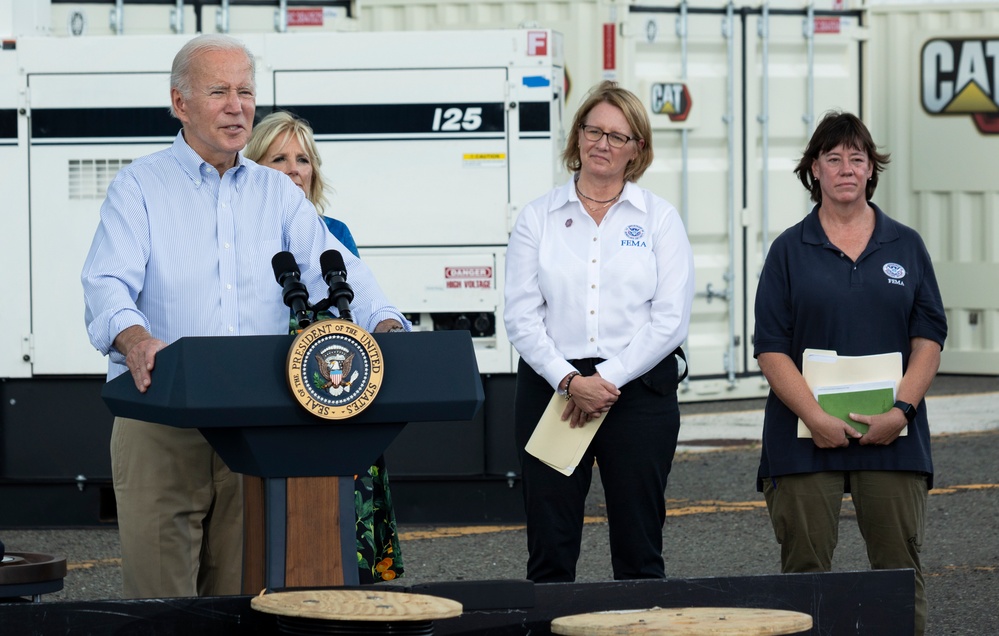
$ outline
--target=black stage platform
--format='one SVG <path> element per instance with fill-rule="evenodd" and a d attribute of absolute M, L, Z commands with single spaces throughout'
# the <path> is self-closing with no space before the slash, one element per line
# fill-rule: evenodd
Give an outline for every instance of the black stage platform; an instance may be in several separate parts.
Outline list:
<path fill-rule="evenodd" d="M 590 583 L 536 584 L 524 581 L 478 581 L 431 583 L 414 586 L 378 586 L 382 589 L 427 594 L 461 601 L 465 610 L 461 617 L 438 621 L 433 632 L 440 636 L 534 636 L 551 634 L 550 623 L 554 618 L 587 612 L 662 607 L 736 607 L 777 609 L 803 612 L 813 616 L 813 635 L 855 634 L 876 636 L 914 632 L 914 578 L 912 570 L 874 571 Z M 251 610 L 249 596 L 53 603 L 0 602 L 0 623 L 3 633 L 24 636 L 78 635 L 195 636 L 270 636 L 279 633 L 273 616 Z"/>

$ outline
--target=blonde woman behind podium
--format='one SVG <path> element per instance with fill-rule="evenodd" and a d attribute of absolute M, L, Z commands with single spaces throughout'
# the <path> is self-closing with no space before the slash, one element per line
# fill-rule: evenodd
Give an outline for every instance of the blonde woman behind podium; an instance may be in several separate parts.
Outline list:
<path fill-rule="evenodd" d="M 322 164 L 311 126 L 304 120 L 289 112 L 277 111 L 266 116 L 256 125 L 244 152 L 244 156 L 260 164 L 285 173 L 303 191 L 314 206 L 331 233 L 355 256 L 359 256 L 355 242 L 346 224 L 332 217 L 324 215 L 326 203 L 326 185 L 320 169 Z M 393 580 L 403 575 L 404 569 L 388 475 L 384 459 L 381 455 L 366 473 L 355 476 L 355 502 L 359 580 L 362 584 Z"/>

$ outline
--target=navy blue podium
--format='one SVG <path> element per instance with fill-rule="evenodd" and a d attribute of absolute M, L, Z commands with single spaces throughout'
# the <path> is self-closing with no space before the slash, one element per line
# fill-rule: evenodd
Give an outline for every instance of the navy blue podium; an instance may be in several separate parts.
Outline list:
<path fill-rule="evenodd" d="M 286 358 L 294 336 L 189 337 L 181 339 L 157 353 L 152 385 L 146 393 L 140 393 L 127 373 L 106 384 L 101 395 L 114 415 L 183 428 L 198 428 L 232 471 L 261 479 L 244 479 L 245 501 L 244 593 L 257 593 L 262 588 L 310 587 L 357 584 L 353 475 L 367 470 L 409 422 L 472 420 L 484 399 L 470 333 L 460 331 L 373 334 L 382 352 L 385 368 L 380 391 L 372 403 L 355 417 L 336 421 L 324 420 L 308 412 L 293 399 L 286 376 Z"/>

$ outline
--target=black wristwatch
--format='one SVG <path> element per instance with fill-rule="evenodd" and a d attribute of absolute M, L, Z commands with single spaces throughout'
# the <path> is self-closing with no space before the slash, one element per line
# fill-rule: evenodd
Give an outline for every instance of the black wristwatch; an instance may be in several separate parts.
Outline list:
<path fill-rule="evenodd" d="M 898 408 L 902 411 L 905 416 L 907 423 L 911 424 L 917 416 L 917 410 L 912 404 L 898 400 L 894 403 L 893 407 Z"/>

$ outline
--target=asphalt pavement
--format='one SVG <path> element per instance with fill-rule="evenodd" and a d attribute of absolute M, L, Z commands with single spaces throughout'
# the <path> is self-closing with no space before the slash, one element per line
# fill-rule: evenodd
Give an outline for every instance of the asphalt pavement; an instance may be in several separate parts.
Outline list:
<path fill-rule="evenodd" d="M 940 376 L 927 399 L 933 437 L 935 487 L 930 494 L 926 534 L 922 554 L 930 610 L 927 634 L 999 634 L 999 510 L 999 377 Z M 779 573 L 779 547 L 774 540 L 762 496 L 754 490 L 762 416 L 762 400 L 682 404 L 681 442 L 667 488 L 668 516 L 664 534 L 667 575 L 679 578 L 742 576 Z M 526 555 L 524 527 L 519 525 L 440 527 L 402 525 L 401 530 L 406 575 L 396 583 L 412 585 L 425 582 L 523 578 Z M 69 569 L 62 591 L 41 597 L 43 603 L 120 598 L 120 559 L 116 528 L 1 530 L 0 537 L 11 551 L 65 555 Z M 607 581 L 611 572 L 602 491 L 596 478 L 589 497 L 578 581 Z M 868 565 L 849 499 L 845 500 L 841 517 L 840 539 L 833 566 L 836 571 L 867 570 Z"/>

